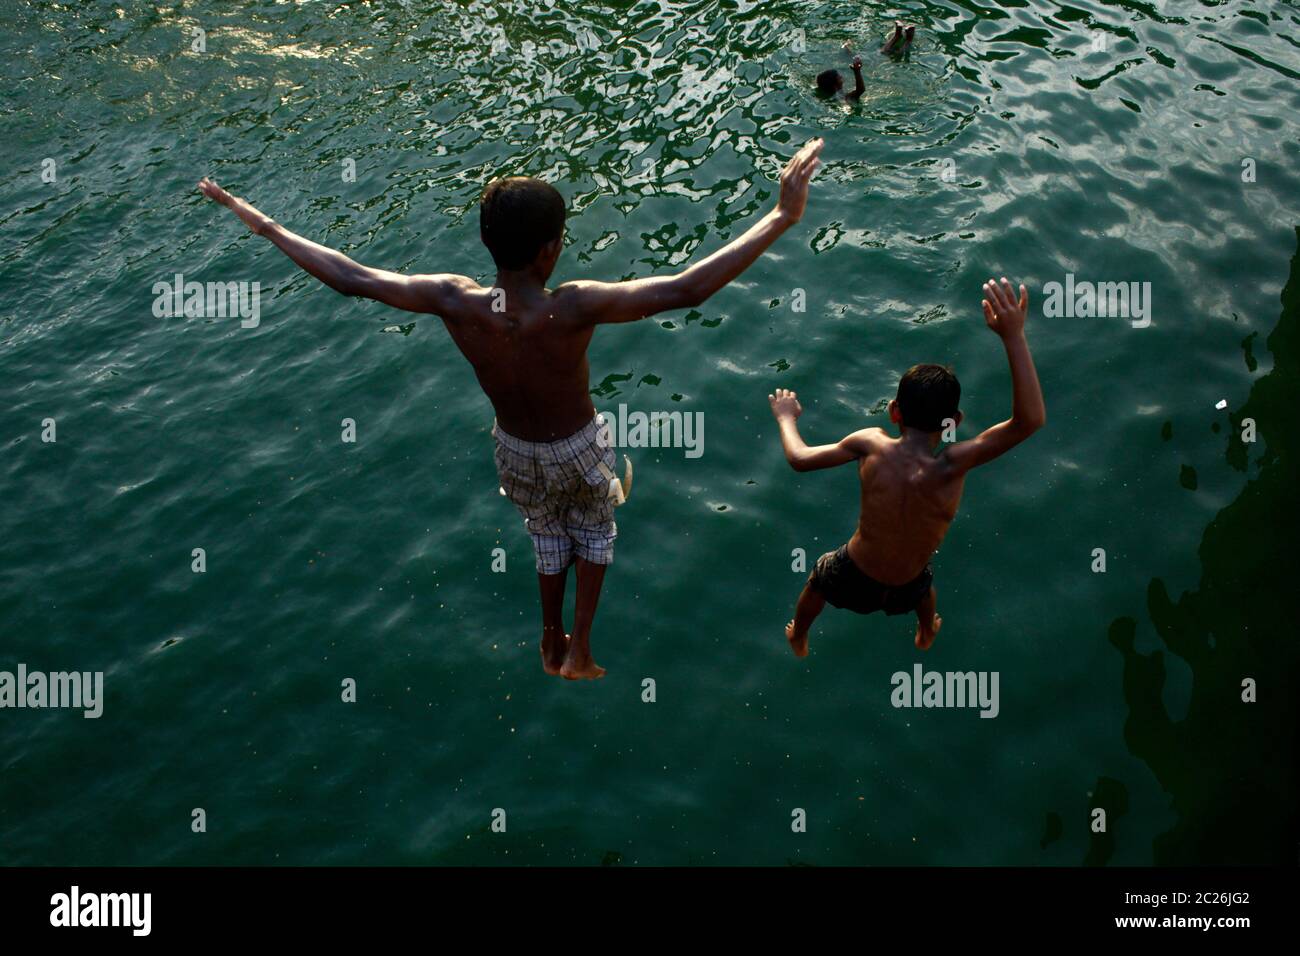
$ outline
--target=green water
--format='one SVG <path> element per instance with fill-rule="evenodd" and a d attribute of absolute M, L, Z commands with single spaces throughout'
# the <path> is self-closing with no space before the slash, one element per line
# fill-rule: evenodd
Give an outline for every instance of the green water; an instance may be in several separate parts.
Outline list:
<path fill-rule="evenodd" d="M 54 710 L 0 710 L 0 863 L 1049 864 L 1295 860 L 1295 814 L 1294 445 L 1300 281 L 1296 255 L 1300 13 L 1293 2 L 1162 2 L 666 3 L 20 3 L 0 12 L 4 163 L 0 193 L 0 669 L 105 671 L 104 717 Z M 828 141 L 805 220 L 752 269 L 698 310 L 597 332 L 590 353 L 596 407 L 703 412 L 705 453 L 632 448 L 637 474 L 592 639 L 608 678 L 578 687 L 541 675 L 532 548 L 492 469 L 489 405 L 438 322 L 335 296 L 192 189 L 207 174 L 303 234 L 386 268 L 492 276 L 475 227 L 481 185 L 502 172 L 544 176 L 570 201 L 569 236 L 555 281 L 664 273 L 736 236 L 774 201 L 778 166 L 810 135 Z M 784 464 L 764 396 L 777 385 L 800 390 L 811 440 L 877 423 L 902 371 L 919 360 L 951 363 L 964 383 L 965 437 L 1008 413 L 1005 358 L 979 315 L 979 282 L 1004 273 L 1040 291 L 1069 272 L 1084 280 L 1151 282 L 1154 320 L 1032 317 L 1029 332 L 1047 398 L 1049 428 L 974 477 L 935 568 L 944 629 L 924 666 L 1000 673 L 1000 715 L 890 707 L 890 675 L 918 661 L 908 621 L 827 611 L 805 663 L 791 658 L 781 632 L 801 583 L 790 553 L 829 551 L 851 533 L 857 497 L 852 469 L 797 476 Z M 186 279 L 261 282 L 261 320 L 155 318 L 153 283 Z M 808 89 L 846 39 L 866 50 L 867 95 L 856 109 L 818 102 Z M 909 61 L 881 60 L 870 48 L 900 13 L 921 24 Z M 1260 681 L 1259 704 L 1240 703 L 1241 677 Z M 1236 440 L 1245 416 L 1259 421 L 1259 443 Z M 1106 835 L 1088 829 L 1096 806 L 1111 814 Z M 357 443 L 340 441 L 341 419 L 357 421 Z M 192 26 L 206 29 L 206 53 L 191 52 Z M 193 808 L 207 811 L 207 833 L 190 832 Z M 493 809 L 507 810 L 507 833 L 490 832 Z M 357 681 L 358 702 L 340 702 L 343 679 Z M 1094 547 L 1107 551 L 1107 573 L 1091 573 Z M 807 811 L 807 833 L 791 832 L 792 809 Z"/>

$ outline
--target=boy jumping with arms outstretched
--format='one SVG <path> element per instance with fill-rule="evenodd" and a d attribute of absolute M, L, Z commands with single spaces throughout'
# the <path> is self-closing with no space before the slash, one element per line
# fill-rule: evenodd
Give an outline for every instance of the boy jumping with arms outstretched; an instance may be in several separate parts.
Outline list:
<path fill-rule="evenodd" d="M 918 621 L 914 642 L 921 651 L 930 648 L 941 625 L 929 562 L 955 518 L 967 473 L 1021 443 L 1046 422 L 1043 397 L 1024 332 L 1029 293 L 1022 284 L 1018 302 L 1005 276 L 1000 287 L 992 278 L 984 286 L 983 310 L 987 325 L 1002 339 L 1010 366 L 1013 394 L 1012 416 L 970 440 L 954 444 L 935 454 L 943 429 L 961 422 L 959 382 L 949 369 L 936 365 L 915 365 L 901 379 L 896 397 L 888 406 L 890 421 L 901 426 L 901 436 L 893 439 L 880 427 L 856 431 L 835 444 L 808 447 L 799 435 L 797 420 L 802 410 L 794 392 L 781 389 L 768 396 L 788 462 L 797 471 L 817 470 L 856 461 L 861 485 L 861 507 L 858 527 L 848 544 L 819 558 L 798 600 L 794 619 L 786 627 L 786 636 L 796 657 L 807 656 L 810 626 L 827 603 L 868 615 L 879 609 L 893 616 L 915 611 Z"/>
<path fill-rule="evenodd" d="M 808 142 L 782 170 L 778 205 L 739 238 L 678 274 L 621 282 L 573 281 L 549 290 L 546 285 L 561 252 L 566 211 L 563 199 L 553 187 L 536 179 L 517 177 L 495 180 L 485 188 L 480 205 L 481 236 L 498 269 L 492 288 L 454 274 L 404 275 L 359 264 L 343 254 L 300 237 L 206 178 L 198 185 L 203 194 L 232 210 L 254 233 L 268 239 L 304 270 L 343 295 L 369 297 L 402 310 L 439 315 L 495 409 L 495 458 L 501 489 L 520 510 L 533 540 L 542 606 L 541 650 L 545 672 L 570 679 L 599 678 L 606 672 L 593 661 L 588 641 L 606 566 L 611 563 L 615 536 L 613 468 L 617 458 L 605 439 L 590 396 L 587 348 L 597 325 L 628 322 L 666 311 L 697 307 L 742 272 L 803 215 L 811 176 L 819 166 L 822 140 Z M 572 637 L 566 635 L 561 615 L 569 564 L 576 564 L 577 596 Z"/>

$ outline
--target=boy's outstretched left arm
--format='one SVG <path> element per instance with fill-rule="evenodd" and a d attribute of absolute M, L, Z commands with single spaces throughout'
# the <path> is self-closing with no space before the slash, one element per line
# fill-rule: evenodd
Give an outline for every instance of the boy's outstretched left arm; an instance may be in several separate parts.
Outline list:
<path fill-rule="evenodd" d="M 799 434 L 797 420 L 802 411 L 795 392 L 778 388 L 775 393 L 768 396 L 771 409 L 779 425 L 783 449 L 788 462 L 794 470 L 802 472 L 822 469 L 841 465 L 870 454 L 879 429 L 866 429 L 850 434 L 837 443 L 819 446 L 808 446 Z"/>
<path fill-rule="evenodd" d="M 1002 340 L 1006 351 L 1012 380 L 1013 404 L 1011 417 L 987 429 L 973 439 L 950 446 L 945 453 L 950 464 L 960 472 L 964 472 L 994 459 L 1024 441 L 1046 423 L 1046 412 L 1042 391 L 1024 332 L 1029 300 L 1027 288 L 1020 284 L 1018 300 L 1010 283 L 1004 276 L 1000 285 L 991 278 L 983 285 L 984 298 L 982 306 L 987 326 Z"/>
<path fill-rule="evenodd" d="M 202 193 L 235 213 L 254 234 L 267 238 L 301 268 L 340 294 L 370 298 L 407 311 L 436 314 L 449 319 L 453 317 L 461 295 L 476 285 L 466 277 L 455 275 L 405 275 L 360 264 L 344 254 L 299 236 L 279 224 L 246 201 L 230 194 L 214 182 L 204 177 L 198 185 Z"/>
<path fill-rule="evenodd" d="M 665 311 L 698 306 L 742 273 L 785 231 L 800 221 L 805 209 L 810 179 L 821 164 L 819 157 L 823 146 L 821 138 L 806 143 L 787 164 L 780 177 L 780 195 L 776 207 L 742 235 L 722 248 L 677 274 L 618 282 L 577 281 L 563 284 L 556 289 L 556 294 L 564 296 L 573 312 L 589 323 L 617 323 L 633 321 Z"/>

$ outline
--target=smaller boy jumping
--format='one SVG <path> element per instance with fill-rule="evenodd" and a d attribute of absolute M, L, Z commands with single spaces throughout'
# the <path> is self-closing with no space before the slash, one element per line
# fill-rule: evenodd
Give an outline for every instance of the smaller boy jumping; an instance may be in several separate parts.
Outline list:
<path fill-rule="evenodd" d="M 809 628 L 827 603 L 866 615 L 882 609 L 888 616 L 916 612 L 915 646 L 924 651 L 932 645 L 942 622 L 936 610 L 937 597 L 930 562 L 957 513 L 967 472 L 1007 452 L 1046 424 L 1043 397 L 1024 332 L 1028 300 L 1027 289 L 1021 284 L 1018 302 L 1005 276 L 1000 287 L 992 278 L 984 284 L 983 311 L 987 325 L 1002 339 L 1010 366 L 1013 395 L 1012 416 L 970 440 L 950 445 L 935 455 L 943 430 L 961 423 L 959 382 L 948 368 L 931 364 L 914 366 L 901 378 L 896 398 L 888 405 L 889 420 L 900 427 L 900 437 L 892 438 L 881 428 L 862 429 L 833 444 L 809 447 L 800 436 L 796 422 L 802 411 L 795 392 L 779 388 L 768 400 L 778 424 L 785 456 L 795 471 L 812 471 L 856 461 L 861 485 L 859 526 L 847 544 L 820 557 L 798 599 L 794 620 L 786 625 L 786 636 L 796 657 L 808 655 Z"/>

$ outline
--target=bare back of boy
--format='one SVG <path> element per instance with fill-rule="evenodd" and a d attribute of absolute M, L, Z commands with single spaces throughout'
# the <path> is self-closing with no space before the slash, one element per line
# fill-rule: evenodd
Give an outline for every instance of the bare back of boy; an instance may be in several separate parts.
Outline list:
<path fill-rule="evenodd" d="M 850 435 L 850 442 L 861 448 L 858 470 L 861 487 L 861 505 L 858 525 L 848 544 L 849 556 L 862 571 L 886 586 L 900 586 L 917 578 L 937 550 L 956 515 L 964 487 L 966 473 L 952 468 L 945 453 L 936 456 L 928 449 L 888 435 L 882 428 L 872 428 Z"/>
<path fill-rule="evenodd" d="M 595 411 L 590 395 L 587 350 L 596 324 L 585 320 L 583 304 L 570 286 L 505 296 L 466 280 L 474 288 L 465 288 L 454 305 L 441 314 L 453 342 L 469 362 L 478 381 L 492 405 L 497 422 L 505 431 L 527 441 L 548 442 L 572 435 L 593 419 Z"/>

